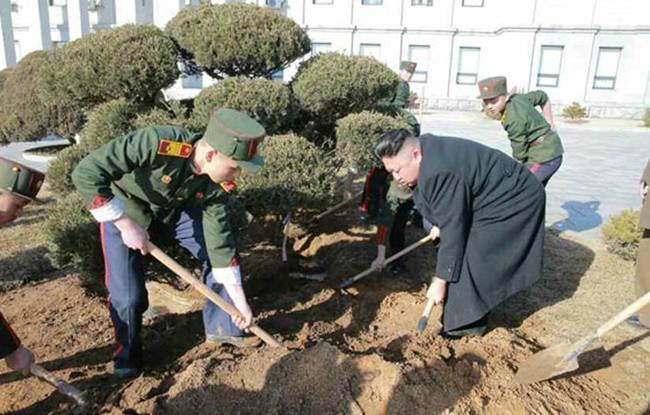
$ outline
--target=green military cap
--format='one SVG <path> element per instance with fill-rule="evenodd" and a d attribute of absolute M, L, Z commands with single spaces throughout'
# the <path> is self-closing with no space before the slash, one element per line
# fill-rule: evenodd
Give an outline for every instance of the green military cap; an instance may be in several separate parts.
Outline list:
<path fill-rule="evenodd" d="M 0 192 L 9 192 L 20 197 L 33 201 L 37 200 L 35 198 L 43 183 L 45 177 L 44 173 L 28 167 L 15 161 L 9 160 L 4 158 L 0 158 Z"/>
<path fill-rule="evenodd" d="M 264 127 L 255 120 L 244 113 L 230 109 L 224 108 L 217 108 L 212 110 L 206 131 L 203 137 L 211 147 L 223 154 L 235 160 L 242 169 L 250 172 L 254 172 L 260 169 L 263 164 L 263 158 L 257 154 L 257 148 L 264 138 L 266 134 Z"/>
<path fill-rule="evenodd" d="M 506 77 L 500 76 L 492 77 L 481 80 L 478 84 L 480 95 L 476 98 L 481 99 L 488 99 L 507 94 L 507 82 Z"/>
<path fill-rule="evenodd" d="M 410 73 L 414 73 L 417 66 L 417 63 L 410 61 L 402 61 L 400 65 L 400 70 L 404 70 Z"/>

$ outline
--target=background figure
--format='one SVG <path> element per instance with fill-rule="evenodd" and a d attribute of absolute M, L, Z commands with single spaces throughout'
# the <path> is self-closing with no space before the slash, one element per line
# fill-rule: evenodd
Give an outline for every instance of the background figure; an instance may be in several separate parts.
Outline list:
<path fill-rule="evenodd" d="M 642 236 L 640 241 L 638 257 L 637 256 L 635 287 L 636 293 L 636 297 L 639 297 L 650 291 L 650 202 L 648 196 L 648 192 L 650 184 L 650 161 L 648 161 L 640 182 L 640 195 L 643 201 L 643 205 L 641 211 L 639 226 L 642 231 Z M 646 328 L 650 328 L 650 305 L 639 311 L 638 315 L 629 319 L 630 323 L 637 325 L 641 325 Z"/>
<path fill-rule="evenodd" d="M 370 266 L 377 269 L 382 269 L 386 258 L 404 249 L 405 241 L 405 229 L 408 221 L 412 214 L 417 215 L 414 211 L 414 205 L 411 189 L 397 184 L 383 167 L 372 167 L 366 177 L 360 210 L 360 223 L 365 224 L 377 224 L 377 255 Z M 402 257 L 388 265 L 387 270 L 394 275 L 398 275 L 407 271 Z"/>
<path fill-rule="evenodd" d="M 498 119 L 507 133 L 512 147 L 513 156 L 519 163 L 524 163 L 541 182 L 545 186 L 553 175 L 557 172 L 562 162 L 563 148 L 553 122 L 550 100 L 545 92 L 540 90 L 530 92 L 526 94 L 507 94 L 507 81 L 504 76 L 482 79 L 478 84 L 480 93 L 478 98 L 483 100 L 485 111 L 487 115 L 494 119 Z M 535 109 L 541 106 L 543 115 Z"/>
<path fill-rule="evenodd" d="M 14 220 L 19 216 L 26 205 L 35 200 L 36 195 L 40 189 L 44 179 L 44 174 L 16 161 L 0 158 L 0 228 Z M 4 358 L 8 367 L 28 374 L 30 365 L 34 362 L 34 357 L 31 351 L 23 346 L 9 324 L 0 312 L 0 358 Z"/>
<path fill-rule="evenodd" d="M 409 83 L 417 66 L 416 62 L 402 61 L 400 65 L 400 70 L 399 77 L 400 81 L 389 104 L 396 112 L 404 118 L 409 125 L 413 134 L 417 137 L 420 135 L 421 127 L 416 117 L 408 110 L 409 106 L 410 88 Z"/>

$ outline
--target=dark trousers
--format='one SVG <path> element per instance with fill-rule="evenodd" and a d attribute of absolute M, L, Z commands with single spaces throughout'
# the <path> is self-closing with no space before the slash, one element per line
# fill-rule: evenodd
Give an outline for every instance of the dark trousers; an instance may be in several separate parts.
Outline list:
<path fill-rule="evenodd" d="M 562 163 L 562 156 L 558 157 L 542 163 L 536 163 L 529 166 L 530 171 L 540 180 L 544 187 L 546 186 L 550 179 L 557 171 L 560 167 Z"/>
<path fill-rule="evenodd" d="M 120 232 L 111 222 L 100 224 L 101 239 L 105 263 L 105 281 L 109 294 L 109 308 L 118 347 L 113 359 L 116 368 L 142 368 L 143 364 L 141 338 L 142 316 L 148 305 L 142 261 L 142 256 L 138 251 L 130 249 L 123 243 Z M 206 250 L 202 227 L 202 212 L 196 208 L 182 213 L 177 223 L 168 230 L 176 241 L 203 264 L 203 281 L 229 303 L 232 302 L 222 284 L 217 283 L 213 277 Z M 230 316 L 210 301 L 206 300 L 203 307 L 203 321 L 206 334 L 225 336 L 241 336 L 242 332 L 233 323 Z"/>
<path fill-rule="evenodd" d="M 405 230 L 409 217 L 410 213 L 413 208 L 414 204 L 411 200 L 400 204 L 393 217 L 392 223 L 389 236 L 389 256 L 393 255 L 405 248 Z"/>

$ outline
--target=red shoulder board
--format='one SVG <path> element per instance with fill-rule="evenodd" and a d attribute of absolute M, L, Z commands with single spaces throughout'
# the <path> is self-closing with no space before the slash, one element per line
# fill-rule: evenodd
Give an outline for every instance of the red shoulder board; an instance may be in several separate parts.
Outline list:
<path fill-rule="evenodd" d="M 221 182 L 220 185 L 226 192 L 231 192 L 236 186 L 235 182 L 233 181 L 223 181 L 225 182 Z"/>
<path fill-rule="evenodd" d="M 169 156 L 185 158 L 189 158 L 192 152 L 193 148 L 191 144 L 166 140 L 161 140 L 159 146 L 158 150 L 158 154 Z"/>

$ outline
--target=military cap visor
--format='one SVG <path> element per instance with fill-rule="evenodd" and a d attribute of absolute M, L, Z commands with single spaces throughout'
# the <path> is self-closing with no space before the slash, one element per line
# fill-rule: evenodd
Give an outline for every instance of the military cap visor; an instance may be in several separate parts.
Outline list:
<path fill-rule="evenodd" d="M 204 137 L 206 141 L 211 147 L 234 160 L 242 170 L 249 172 L 256 172 L 263 166 L 263 158 L 256 153 L 259 145 L 263 140 L 266 134 L 264 128 L 256 121 L 247 115 L 241 112 L 224 108 L 219 108 L 212 111 Z"/>
<path fill-rule="evenodd" d="M 8 192 L 21 198 L 32 201 L 39 202 L 36 196 L 42 185 L 45 177 L 44 173 L 31 169 L 17 162 L 0 157 L 0 192 Z"/>

